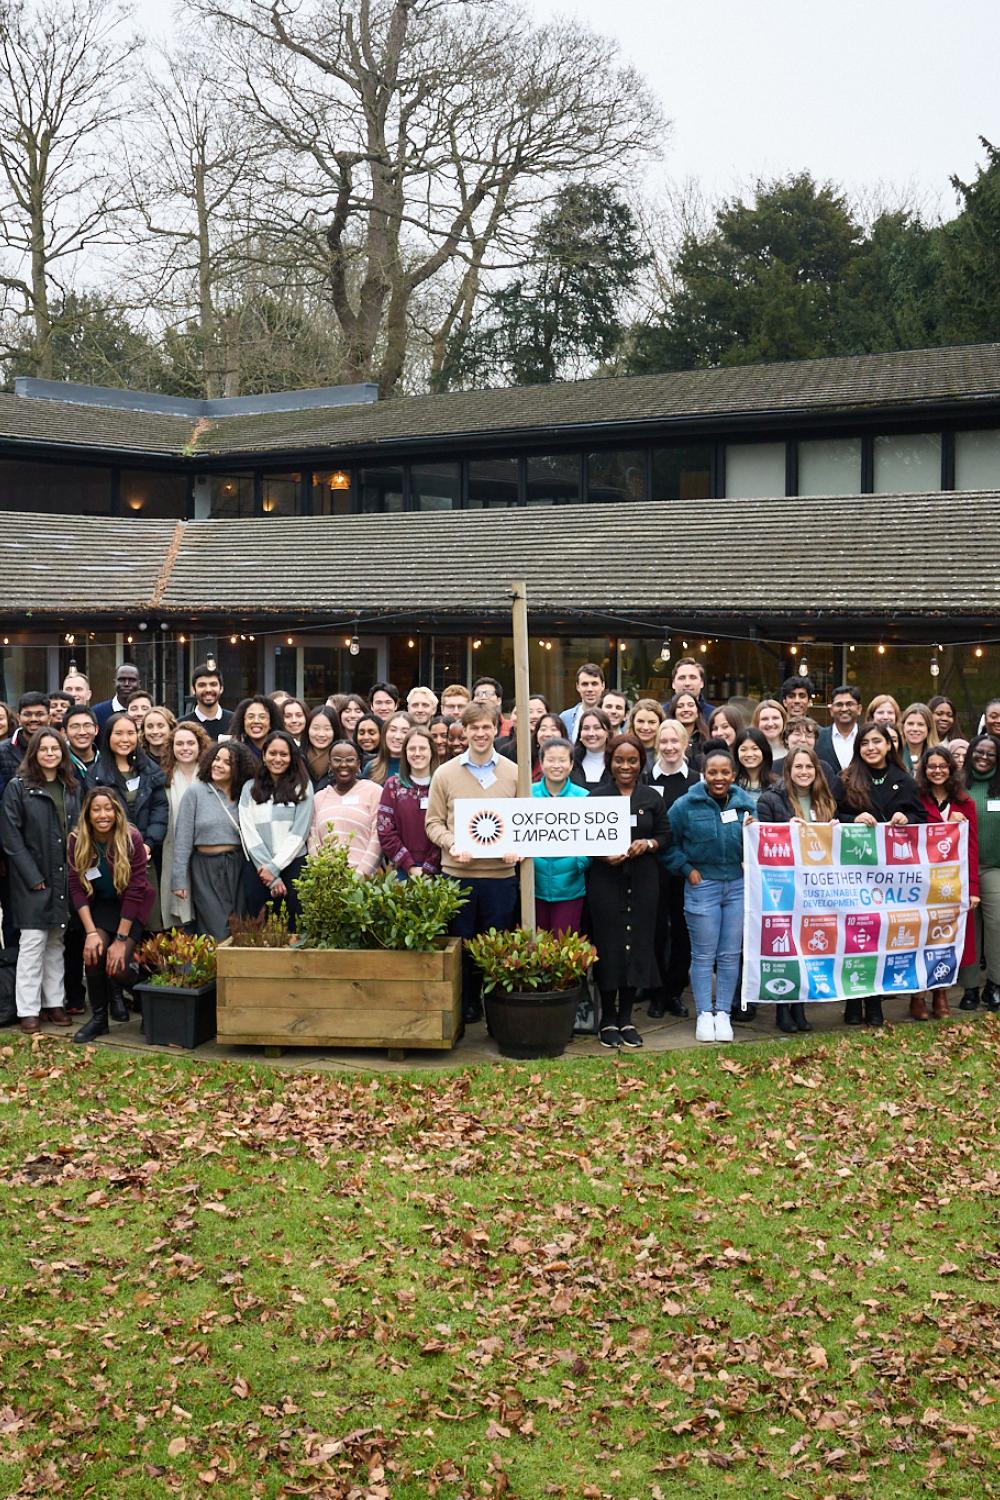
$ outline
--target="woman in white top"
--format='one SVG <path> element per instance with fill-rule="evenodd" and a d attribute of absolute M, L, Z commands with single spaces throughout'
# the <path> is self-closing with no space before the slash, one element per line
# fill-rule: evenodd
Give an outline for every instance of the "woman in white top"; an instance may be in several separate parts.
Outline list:
<path fill-rule="evenodd" d="M 268 904 L 285 904 L 293 931 L 300 909 L 294 883 L 302 869 L 312 819 L 314 796 L 308 768 L 292 736 L 282 729 L 269 734 L 263 745 L 260 765 L 252 782 L 247 782 L 240 795 L 239 823 L 249 863 L 246 878 L 247 911 L 254 917 Z"/>

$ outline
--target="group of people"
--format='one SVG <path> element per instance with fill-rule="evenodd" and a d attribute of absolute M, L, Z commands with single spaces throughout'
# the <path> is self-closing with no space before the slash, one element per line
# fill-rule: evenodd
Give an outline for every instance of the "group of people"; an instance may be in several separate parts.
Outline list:
<path fill-rule="evenodd" d="M 740 979 L 743 920 L 743 821 L 968 822 L 972 905 L 961 975 L 962 1009 L 1000 1009 L 1000 699 L 986 704 L 978 732 L 962 736 L 955 704 L 943 695 L 904 707 L 883 693 L 866 706 L 852 684 L 834 690 L 825 729 L 811 716 L 814 688 L 806 676 L 789 677 L 772 700 L 709 705 L 700 662 L 684 657 L 675 668 L 668 702 L 608 690 L 600 665 L 585 662 L 576 673 L 577 702 L 557 713 L 539 693 L 529 700 L 527 727 L 504 713 L 502 684 L 491 676 L 434 690 L 418 684 L 404 698 L 392 682 L 376 682 L 367 695 L 335 694 L 313 708 L 289 693 L 254 694 L 227 710 L 217 663 L 201 662 L 192 673 L 193 707 L 181 718 L 151 700 L 131 663 L 119 666 L 113 698 L 91 705 L 87 677 L 71 670 L 58 693 L 26 692 L 15 707 L 0 704 L 0 894 L 5 949 L 17 947 L 16 996 L 20 1028 L 36 1033 L 43 1019 L 65 1027 L 92 1006 L 75 1039 L 85 1043 L 127 1017 L 133 953 L 144 932 L 178 926 L 224 939 L 232 918 L 283 904 L 293 930 L 299 911 L 295 884 L 305 861 L 328 838 L 346 847 L 350 864 L 364 878 L 387 866 L 403 880 L 440 874 L 461 883 L 467 898 L 451 929 L 460 938 L 515 924 L 519 894 L 514 857 L 473 858 L 455 847 L 454 804 L 460 798 L 516 796 L 518 734 L 528 736 L 533 797 L 628 796 L 632 837 L 627 853 L 605 858 L 535 857 L 537 925 L 551 931 L 585 931 L 597 947 L 601 1043 L 610 1049 L 642 1047 L 635 1006 L 642 1000 L 649 1018 L 689 1015 L 683 996 L 691 985 L 698 1041 L 731 1042 L 733 1021 L 753 1019 L 754 1009 L 733 1007 Z M 482 1017 L 478 975 L 466 952 L 463 958 L 463 1017 L 468 1024 Z M 880 996 L 846 1003 L 846 1024 L 883 1024 Z M 948 992 L 910 999 L 913 1020 L 949 1015 Z M 778 1005 L 775 1024 L 785 1033 L 811 1029 L 803 1005 Z"/>

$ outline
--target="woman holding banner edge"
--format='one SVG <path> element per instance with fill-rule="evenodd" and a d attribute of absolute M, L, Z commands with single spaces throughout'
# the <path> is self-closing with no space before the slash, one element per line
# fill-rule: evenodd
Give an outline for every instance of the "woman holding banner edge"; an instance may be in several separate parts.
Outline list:
<path fill-rule="evenodd" d="M 757 818 L 762 823 L 830 823 L 836 820 L 837 806 L 829 786 L 821 763 L 814 750 L 801 746 L 790 751 L 782 765 L 782 783 L 762 793 L 757 804 Z M 806 1016 L 804 1002 L 775 1004 L 775 1025 L 784 1033 L 812 1031 L 812 1027 Z"/>
<path fill-rule="evenodd" d="M 872 826 L 880 823 L 895 826 L 927 822 L 927 815 L 915 779 L 900 768 L 891 739 L 885 726 L 870 721 L 862 727 L 856 738 L 852 758 L 836 781 L 832 790 L 837 804 L 837 818 L 843 822 L 855 822 Z M 882 996 L 869 996 L 862 999 L 850 998 L 845 1001 L 844 1023 L 848 1025 L 868 1024 L 877 1027 L 883 1026 Z"/>

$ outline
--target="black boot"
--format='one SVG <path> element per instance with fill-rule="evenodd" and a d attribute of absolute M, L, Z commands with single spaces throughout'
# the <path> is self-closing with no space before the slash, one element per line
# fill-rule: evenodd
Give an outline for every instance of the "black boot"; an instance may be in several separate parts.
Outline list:
<path fill-rule="evenodd" d="M 742 1009 L 738 1004 L 734 1003 L 730 1015 L 730 1020 L 732 1024 L 740 1025 L 743 1024 L 750 1024 L 756 1019 L 757 1009 L 756 1004 L 748 1004 L 746 1009 Z"/>
<path fill-rule="evenodd" d="M 972 986 L 965 989 L 961 1000 L 959 1004 L 959 1009 L 965 1011 L 974 1011 L 978 1009 L 980 1001 L 980 995 L 978 987 Z"/>
<path fill-rule="evenodd" d="M 123 992 L 123 985 L 112 979 L 108 979 L 108 1010 L 112 1019 L 118 1022 L 127 1022 L 130 1018 L 129 1008 Z"/>
<path fill-rule="evenodd" d="M 1000 1011 L 1000 986 L 992 982 L 988 982 L 983 990 L 982 997 L 982 1002 L 985 1009 L 992 1012 Z"/>
<path fill-rule="evenodd" d="M 660 1019 L 667 1013 L 667 1000 L 662 990 L 654 992 L 648 999 L 647 1012 L 647 1016 L 651 1019 Z"/>
<path fill-rule="evenodd" d="M 679 1018 L 687 1018 L 690 1014 L 689 1009 L 682 1001 L 679 996 L 667 996 L 665 1003 L 666 1013 Z"/>
<path fill-rule="evenodd" d="M 792 1008 L 789 1004 L 776 1004 L 775 1009 L 775 1022 L 778 1029 L 785 1033 L 792 1033 L 798 1031 L 791 1014 Z"/>
<path fill-rule="evenodd" d="M 884 1025 L 881 996 L 871 996 L 864 999 L 864 1019 L 865 1023 L 874 1027 L 880 1027 Z"/>
<path fill-rule="evenodd" d="M 791 1014 L 791 1018 L 794 1024 L 794 1029 L 800 1032 L 811 1032 L 813 1029 L 811 1023 L 807 1020 L 804 1004 L 800 1002 L 794 1003 L 790 1006 Z"/>
<path fill-rule="evenodd" d="M 94 1012 L 89 1021 L 84 1023 L 74 1037 L 72 1041 L 93 1041 L 95 1037 L 106 1037 L 111 1029 L 108 1025 L 108 1007 L 104 1005 L 94 1005 Z"/>
<path fill-rule="evenodd" d="M 863 1003 L 861 999 L 852 998 L 846 1000 L 843 1020 L 845 1025 L 854 1026 L 861 1025 L 864 1019 L 863 1010 Z"/>

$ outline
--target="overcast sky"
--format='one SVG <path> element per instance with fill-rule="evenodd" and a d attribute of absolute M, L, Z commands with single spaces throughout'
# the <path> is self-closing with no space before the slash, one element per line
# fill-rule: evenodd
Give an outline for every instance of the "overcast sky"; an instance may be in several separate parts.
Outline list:
<path fill-rule="evenodd" d="M 956 211 L 948 179 L 953 171 L 969 181 L 980 158 L 980 134 L 1000 145 L 1000 90 L 997 86 L 997 60 L 1000 55 L 1000 3 L 996 0 L 813 0 L 599 0 L 521 0 L 537 18 L 567 14 L 616 39 L 625 57 L 642 71 L 659 96 L 673 127 L 663 162 L 650 175 L 651 187 L 661 178 L 699 178 L 710 196 L 729 193 L 757 176 L 775 176 L 802 169 L 855 190 L 883 185 L 904 190 L 948 217 Z M 170 29 L 165 0 L 138 0 L 139 17 L 152 33 Z"/>

